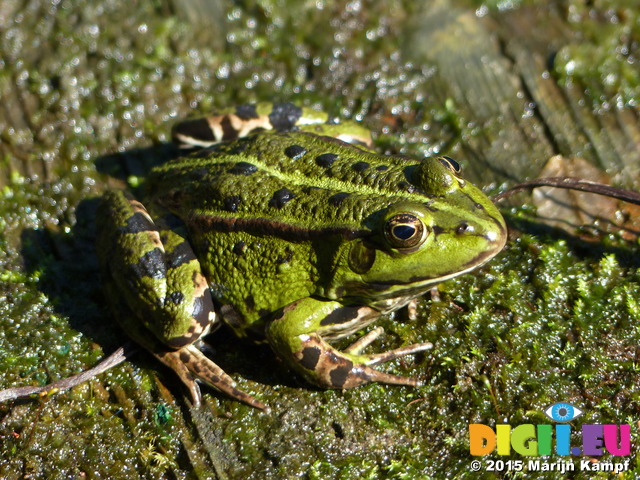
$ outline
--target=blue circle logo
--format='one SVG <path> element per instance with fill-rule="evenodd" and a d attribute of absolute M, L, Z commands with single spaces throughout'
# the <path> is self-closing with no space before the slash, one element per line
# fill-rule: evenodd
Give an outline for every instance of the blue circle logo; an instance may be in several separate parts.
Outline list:
<path fill-rule="evenodd" d="M 563 423 L 572 421 L 583 413 L 580 409 L 567 403 L 561 402 L 552 405 L 548 407 L 543 411 L 552 421 Z"/>

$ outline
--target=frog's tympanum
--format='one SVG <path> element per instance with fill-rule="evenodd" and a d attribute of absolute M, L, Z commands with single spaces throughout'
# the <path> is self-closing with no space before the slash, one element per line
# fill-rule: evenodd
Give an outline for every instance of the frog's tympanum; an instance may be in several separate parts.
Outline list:
<path fill-rule="evenodd" d="M 340 124 L 323 114 L 288 104 L 242 106 L 221 115 L 183 122 L 174 129 L 174 139 L 183 145 L 204 147 L 196 152 L 154 168 L 147 179 L 143 203 L 118 190 L 106 193 L 99 211 L 98 247 L 106 289 L 118 320 L 128 334 L 176 372 L 189 389 L 195 406 L 201 402 L 196 379 L 254 407 L 267 409 L 263 403 L 235 387 L 232 379 L 197 348 L 197 342 L 222 320 L 239 336 L 268 342 L 285 363 L 310 382 L 324 388 L 346 389 L 371 382 L 417 386 L 418 380 L 378 371 L 371 366 L 428 348 L 428 344 L 417 344 L 378 354 L 360 353 L 372 340 L 371 335 L 341 351 L 329 345 L 331 341 L 358 331 L 382 314 L 396 310 L 440 282 L 472 270 L 496 255 L 505 244 L 505 224 L 499 212 L 481 191 L 460 177 L 458 163 L 447 157 L 417 159 L 380 155 L 371 151 L 369 133 L 355 123 Z"/>

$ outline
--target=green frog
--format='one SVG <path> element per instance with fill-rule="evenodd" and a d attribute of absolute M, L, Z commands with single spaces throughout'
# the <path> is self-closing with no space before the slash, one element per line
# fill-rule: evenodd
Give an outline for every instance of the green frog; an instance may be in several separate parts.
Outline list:
<path fill-rule="evenodd" d="M 129 335 L 177 373 L 189 390 L 194 406 L 202 400 L 196 379 L 248 405 L 266 410 L 268 406 L 236 387 L 233 379 L 198 349 L 199 340 L 223 321 L 239 336 L 268 343 L 285 364 L 311 383 L 323 388 L 346 389 L 372 382 L 416 386 L 419 380 L 376 370 L 373 365 L 428 349 L 431 344 L 415 344 L 376 354 L 362 353 L 376 335 L 368 334 L 341 351 L 331 345 L 333 341 L 362 329 L 382 314 L 399 309 L 440 282 L 475 269 L 496 255 L 505 246 L 506 228 L 500 212 L 480 190 L 460 177 L 460 166 L 449 157 L 415 159 L 374 153 L 369 132 L 355 122 L 339 123 L 325 114 L 286 103 L 242 106 L 210 117 L 185 121 L 174 128 L 173 138 L 183 146 L 200 148 L 194 152 L 153 169 L 145 182 L 144 204 L 120 190 L 105 193 L 98 212 L 98 249 L 107 294 L 120 324 Z"/>

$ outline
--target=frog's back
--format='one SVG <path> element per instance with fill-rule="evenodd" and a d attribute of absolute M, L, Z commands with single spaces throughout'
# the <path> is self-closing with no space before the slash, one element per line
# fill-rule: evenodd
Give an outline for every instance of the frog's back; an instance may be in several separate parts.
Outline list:
<path fill-rule="evenodd" d="M 401 157 L 382 156 L 329 137 L 300 132 L 276 133 L 266 132 L 198 152 L 194 155 L 182 158 L 156 169 L 151 180 L 159 202 L 182 217 L 187 214 L 219 215 L 225 218 L 253 220 L 265 219 L 305 230 L 322 230 L 330 226 L 360 230 L 366 217 L 398 200 L 411 198 L 423 202 L 430 199 L 407 179 L 417 162 Z"/>

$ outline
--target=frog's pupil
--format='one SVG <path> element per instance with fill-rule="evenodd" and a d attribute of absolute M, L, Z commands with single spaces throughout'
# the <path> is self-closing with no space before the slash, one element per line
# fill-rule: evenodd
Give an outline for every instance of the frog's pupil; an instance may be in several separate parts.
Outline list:
<path fill-rule="evenodd" d="M 410 238 L 414 235 L 416 230 L 414 226 L 408 225 L 399 225 L 394 227 L 393 232 L 395 237 L 402 240 L 406 240 Z"/>

